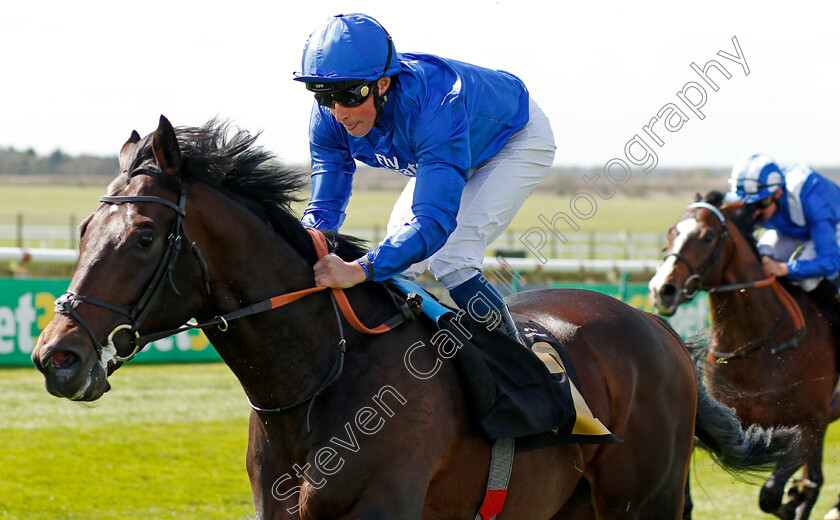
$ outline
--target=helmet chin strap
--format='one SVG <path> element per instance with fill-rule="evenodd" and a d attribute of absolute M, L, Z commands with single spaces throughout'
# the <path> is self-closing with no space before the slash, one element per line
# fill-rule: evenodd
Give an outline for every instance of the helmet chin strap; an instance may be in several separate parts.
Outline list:
<path fill-rule="evenodd" d="M 373 96 L 374 106 L 376 110 L 376 118 L 373 125 L 381 128 L 380 122 L 383 117 L 384 104 L 388 99 L 388 94 L 391 90 L 396 80 L 396 76 L 390 76 L 390 85 L 384 94 L 380 95 L 379 92 L 378 82 L 375 86 L 372 94 Z"/>
<path fill-rule="evenodd" d="M 374 103 L 377 115 L 373 125 L 379 128 L 383 113 L 383 108 L 384 104 L 387 100 L 387 96 L 396 80 L 396 75 L 390 77 L 390 83 L 388 88 L 385 93 L 381 96 L 379 94 L 378 79 L 375 85 L 373 93 Z M 393 50 L 393 43 L 392 38 L 386 29 L 380 23 L 379 25 L 385 33 L 387 43 L 387 55 L 382 75 L 384 78 L 390 66 Z"/>

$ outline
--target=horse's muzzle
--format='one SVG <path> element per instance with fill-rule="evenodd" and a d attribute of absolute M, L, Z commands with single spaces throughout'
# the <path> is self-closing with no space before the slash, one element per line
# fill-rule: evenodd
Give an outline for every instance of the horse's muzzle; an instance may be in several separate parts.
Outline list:
<path fill-rule="evenodd" d="M 681 292 L 677 287 L 669 283 L 665 283 L 658 287 L 654 286 L 649 287 L 649 296 L 652 304 L 657 313 L 667 316 L 671 316 L 675 313 L 680 302 Z"/>
<path fill-rule="evenodd" d="M 99 398 L 111 388 L 107 380 L 107 374 L 98 362 L 97 357 L 90 347 L 81 342 L 77 345 L 72 342 L 72 335 L 56 342 L 45 341 L 42 335 L 31 357 L 34 365 L 45 375 L 45 384 L 47 391 L 53 395 L 79 401 L 92 401 Z"/>

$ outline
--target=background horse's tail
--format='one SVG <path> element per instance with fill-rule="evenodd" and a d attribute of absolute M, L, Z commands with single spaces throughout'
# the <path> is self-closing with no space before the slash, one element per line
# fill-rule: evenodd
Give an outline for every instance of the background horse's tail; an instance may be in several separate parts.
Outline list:
<path fill-rule="evenodd" d="M 755 476 L 763 472 L 771 471 L 775 468 L 788 469 L 792 472 L 804 463 L 799 452 L 800 437 L 798 428 L 779 427 L 766 429 L 754 424 L 744 431 L 734 410 L 710 397 L 701 381 L 697 398 L 697 420 L 694 427 L 694 437 L 695 445 L 709 452 L 714 460 L 735 477 Z"/>
<path fill-rule="evenodd" d="M 752 477 L 776 468 L 792 472 L 804 463 L 800 455 L 800 434 L 798 428 L 780 427 L 765 429 L 757 425 L 752 425 L 745 430 L 742 428 L 734 409 L 726 406 L 708 395 L 699 377 L 698 405 L 695 428 L 695 445 L 709 452 L 715 461 L 731 474 L 739 478 Z"/>
<path fill-rule="evenodd" d="M 798 428 L 780 426 L 766 429 L 754 424 L 744 430 L 734 409 L 725 405 L 708 395 L 704 382 L 705 357 L 708 351 L 708 343 L 704 336 L 698 335 L 686 341 L 686 346 L 694 361 L 698 382 L 698 402 L 695 427 L 695 445 L 708 452 L 717 463 L 730 474 L 742 480 L 757 477 L 774 469 L 792 473 L 804 463 L 801 454 L 801 436 Z"/>
<path fill-rule="evenodd" d="M 804 462 L 801 455 L 801 436 L 798 428 L 788 427 L 763 428 L 757 425 L 751 425 L 744 431 L 734 409 L 725 405 L 708 395 L 704 382 L 704 361 L 708 348 L 707 342 L 701 334 L 687 340 L 685 345 L 693 359 L 698 381 L 698 402 L 695 426 L 695 445 L 707 451 L 720 466 L 735 477 L 744 480 L 771 471 L 793 474 Z M 677 334 L 664 319 L 656 316 L 678 338 Z"/>

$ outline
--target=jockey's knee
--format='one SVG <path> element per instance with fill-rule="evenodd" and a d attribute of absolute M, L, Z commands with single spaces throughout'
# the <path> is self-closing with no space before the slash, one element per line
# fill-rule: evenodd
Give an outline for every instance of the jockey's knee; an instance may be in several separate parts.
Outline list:
<path fill-rule="evenodd" d="M 457 306 L 468 313 L 475 320 L 482 323 L 488 324 L 488 328 L 493 329 L 501 322 L 502 315 L 499 309 L 504 306 L 504 301 L 501 295 L 477 269 L 465 270 L 459 275 L 474 274 L 470 278 L 452 287 L 446 284 L 452 299 Z M 448 282 L 453 283 L 453 278 L 449 278 Z"/>
<path fill-rule="evenodd" d="M 433 261 L 430 265 L 430 269 L 439 281 L 449 290 L 450 290 L 470 280 L 481 273 L 480 269 L 472 266 L 463 268 L 440 275 L 437 271 L 438 267 Z"/>

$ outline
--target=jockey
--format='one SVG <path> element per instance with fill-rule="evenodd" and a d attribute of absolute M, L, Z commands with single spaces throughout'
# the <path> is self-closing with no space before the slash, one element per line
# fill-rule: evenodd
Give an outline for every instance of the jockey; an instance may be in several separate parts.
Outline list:
<path fill-rule="evenodd" d="M 304 48 L 301 71 L 293 79 L 303 82 L 315 97 L 309 127 L 313 194 L 301 220 L 304 226 L 337 231 L 344 221 L 356 161 L 411 177 L 392 211 L 385 238 L 375 249 L 355 261 L 345 262 L 333 254 L 320 259 L 314 267 L 316 285 L 343 289 L 367 280 L 382 281 L 401 274 L 413 279 L 428 268 L 461 309 L 470 310 L 470 302 L 479 297 L 501 322 L 504 331 L 516 339 L 517 333 L 503 299 L 482 275 L 482 263 L 487 245 L 501 235 L 537 183 L 549 173 L 556 149 L 548 119 L 532 99 L 522 81 L 511 74 L 426 54 L 398 53 L 388 32 L 375 19 L 361 13 L 330 17 L 311 34 Z"/>
<path fill-rule="evenodd" d="M 787 277 L 809 292 L 815 290 L 823 278 L 835 284 L 829 298 L 836 301 L 840 262 L 840 187 L 802 163 L 783 170 L 766 154 L 751 154 L 739 160 L 733 168 L 730 180 L 731 189 L 726 198 L 727 202 L 743 201 L 752 208 L 756 223 L 767 229 L 758 242 L 758 249 L 764 267 L 768 274 Z"/>

